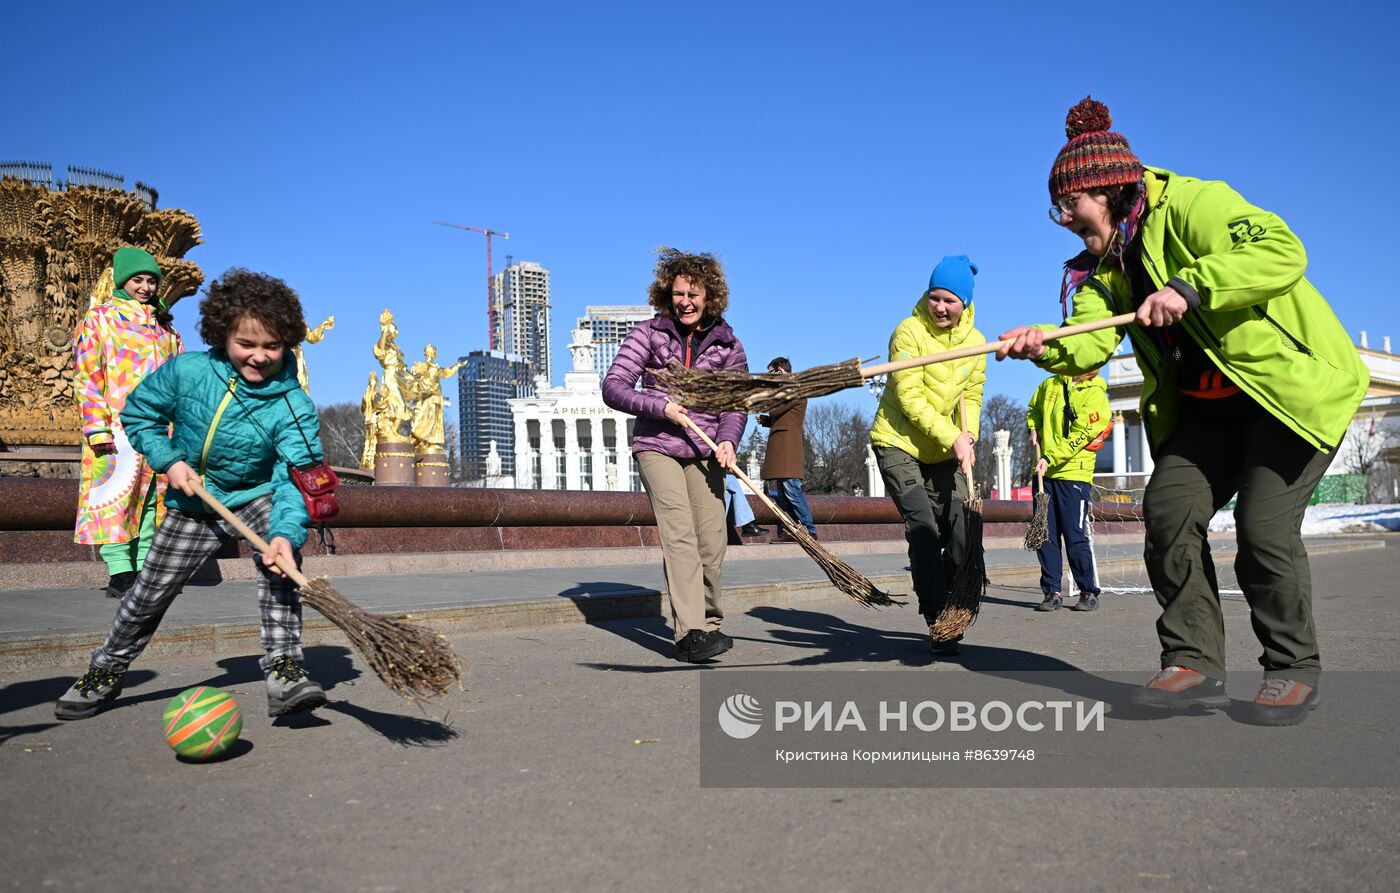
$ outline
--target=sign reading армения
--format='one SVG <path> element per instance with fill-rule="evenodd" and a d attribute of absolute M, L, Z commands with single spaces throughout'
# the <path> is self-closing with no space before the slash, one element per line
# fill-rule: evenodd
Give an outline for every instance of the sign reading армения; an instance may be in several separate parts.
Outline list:
<path fill-rule="evenodd" d="M 1150 713 L 1129 706 L 1128 695 L 1151 675 L 1143 673 L 948 671 L 870 672 L 777 670 L 706 673 L 700 684 L 701 787 L 1195 787 L 1400 787 L 1400 699 L 1395 699 L 1400 673 L 1338 672 L 1322 675 L 1319 704 L 1301 725 L 1261 726 L 1246 722 L 1262 674 L 1236 671 L 1227 681 L 1230 707 L 1212 712 Z"/>

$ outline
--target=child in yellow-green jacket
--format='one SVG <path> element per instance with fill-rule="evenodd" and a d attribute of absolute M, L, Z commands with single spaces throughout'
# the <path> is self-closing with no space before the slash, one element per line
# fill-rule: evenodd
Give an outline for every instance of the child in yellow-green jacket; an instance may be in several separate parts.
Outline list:
<path fill-rule="evenodd" d="M 1054 611 L 1063 604 L 1061 540 L 1081 599 L 1072 609 L 1090 612 L 1098 607 L 1100 590 L 1088 535 L 1091 488 L 1097 452 L 1107 440 L 1112 424 L 1105 383 L 1095 370 L 1079 376 L 1054 375 L 1042 382 L 1032 397 L 1025 422 L 1038 448 L 1037 475 L 1042 475 L 1049 499 L 1047 538 L 1038 551 L 1043 599 L 1037 611 Z"/>

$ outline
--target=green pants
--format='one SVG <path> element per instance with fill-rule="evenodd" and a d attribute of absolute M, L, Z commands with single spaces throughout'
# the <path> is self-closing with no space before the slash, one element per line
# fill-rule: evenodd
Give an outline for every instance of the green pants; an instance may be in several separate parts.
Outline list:
<path fill-rule="evenodd" d="M 1236 574 L 1249 605 L 1254 633 L 1264 648 L 1259 660 L 1267 674 L 1315 685 L 1321 666 L 1312 609 L 1310 568 L 1300 532 L 1304 512 L 1332 457 L 1313 448 L 1271 415 L 1260 412 L 1227 414 L 1194 405 L 1205 401 L 1183 400 L 1182 424 L 1162 448 L 1144 497 L 1146 532 L 1145 562 L 1162 614 L 1157 623 L 1162 666 L 1181 665 L 1222 680 L 1225 674 L 1224 625 L 1207 535 L 1210 519 L 1236 495 Z"/>
<path fill-rule="evenodd" d="M 141 524 L 137 536 L 126 542 L 104 544 L 99 547 L 99 554 L 106 565 L 110 575 L 126 572 L 139 572 L 142 567 L 153 540 L 156 528 L 156 487 L 153 481 L 143 503 Z"/>
<path fill-rule="evenodd" d="M 887 493 L 894 501 L 904 522 L 913 585 L 918 598 L 920 613 L 931 624 L 948 600 L 951 581 L 956 570 L 967 558 L 967 533 L 963 515 L 969 488 L 956 459 L 934 464 L 922 463 L 898 448 L 875 447 L 877 462 Z"/>

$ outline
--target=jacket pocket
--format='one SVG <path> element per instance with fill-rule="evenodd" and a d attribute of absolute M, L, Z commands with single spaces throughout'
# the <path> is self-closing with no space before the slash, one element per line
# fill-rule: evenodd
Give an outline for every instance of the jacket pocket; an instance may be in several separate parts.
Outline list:
<path fill-rule="evenodd" d="M 1299 339 L 1286 330 L 1266 312 L 1262 305 L 1255 305 L 1253 309 L 1258 317 L 1274 329 L 1285 346 L 1310 357 L 1313 352 Z"/>

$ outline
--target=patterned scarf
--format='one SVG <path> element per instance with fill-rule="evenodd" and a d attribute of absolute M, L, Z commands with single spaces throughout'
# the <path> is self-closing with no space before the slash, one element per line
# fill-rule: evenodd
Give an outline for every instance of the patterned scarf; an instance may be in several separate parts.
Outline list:
<path fill-rule="evenodd" d="M 1139 180 L 1139 197 L 1127 216 L 1117 224 L 1114 239 L 1110 246 L 1107 256 L 1116 258 L 1121 270 L 1125 265 L 1125 253 L 1128 247 L 1137 236 L 1146 208 L 1146 195 L 1145 182 Z M 1063 320 L 1068 318 L 1069 299 L 1098 268 L 1101 258 L 1085 250 L 1065 263 L 1060 298 Z"/>

